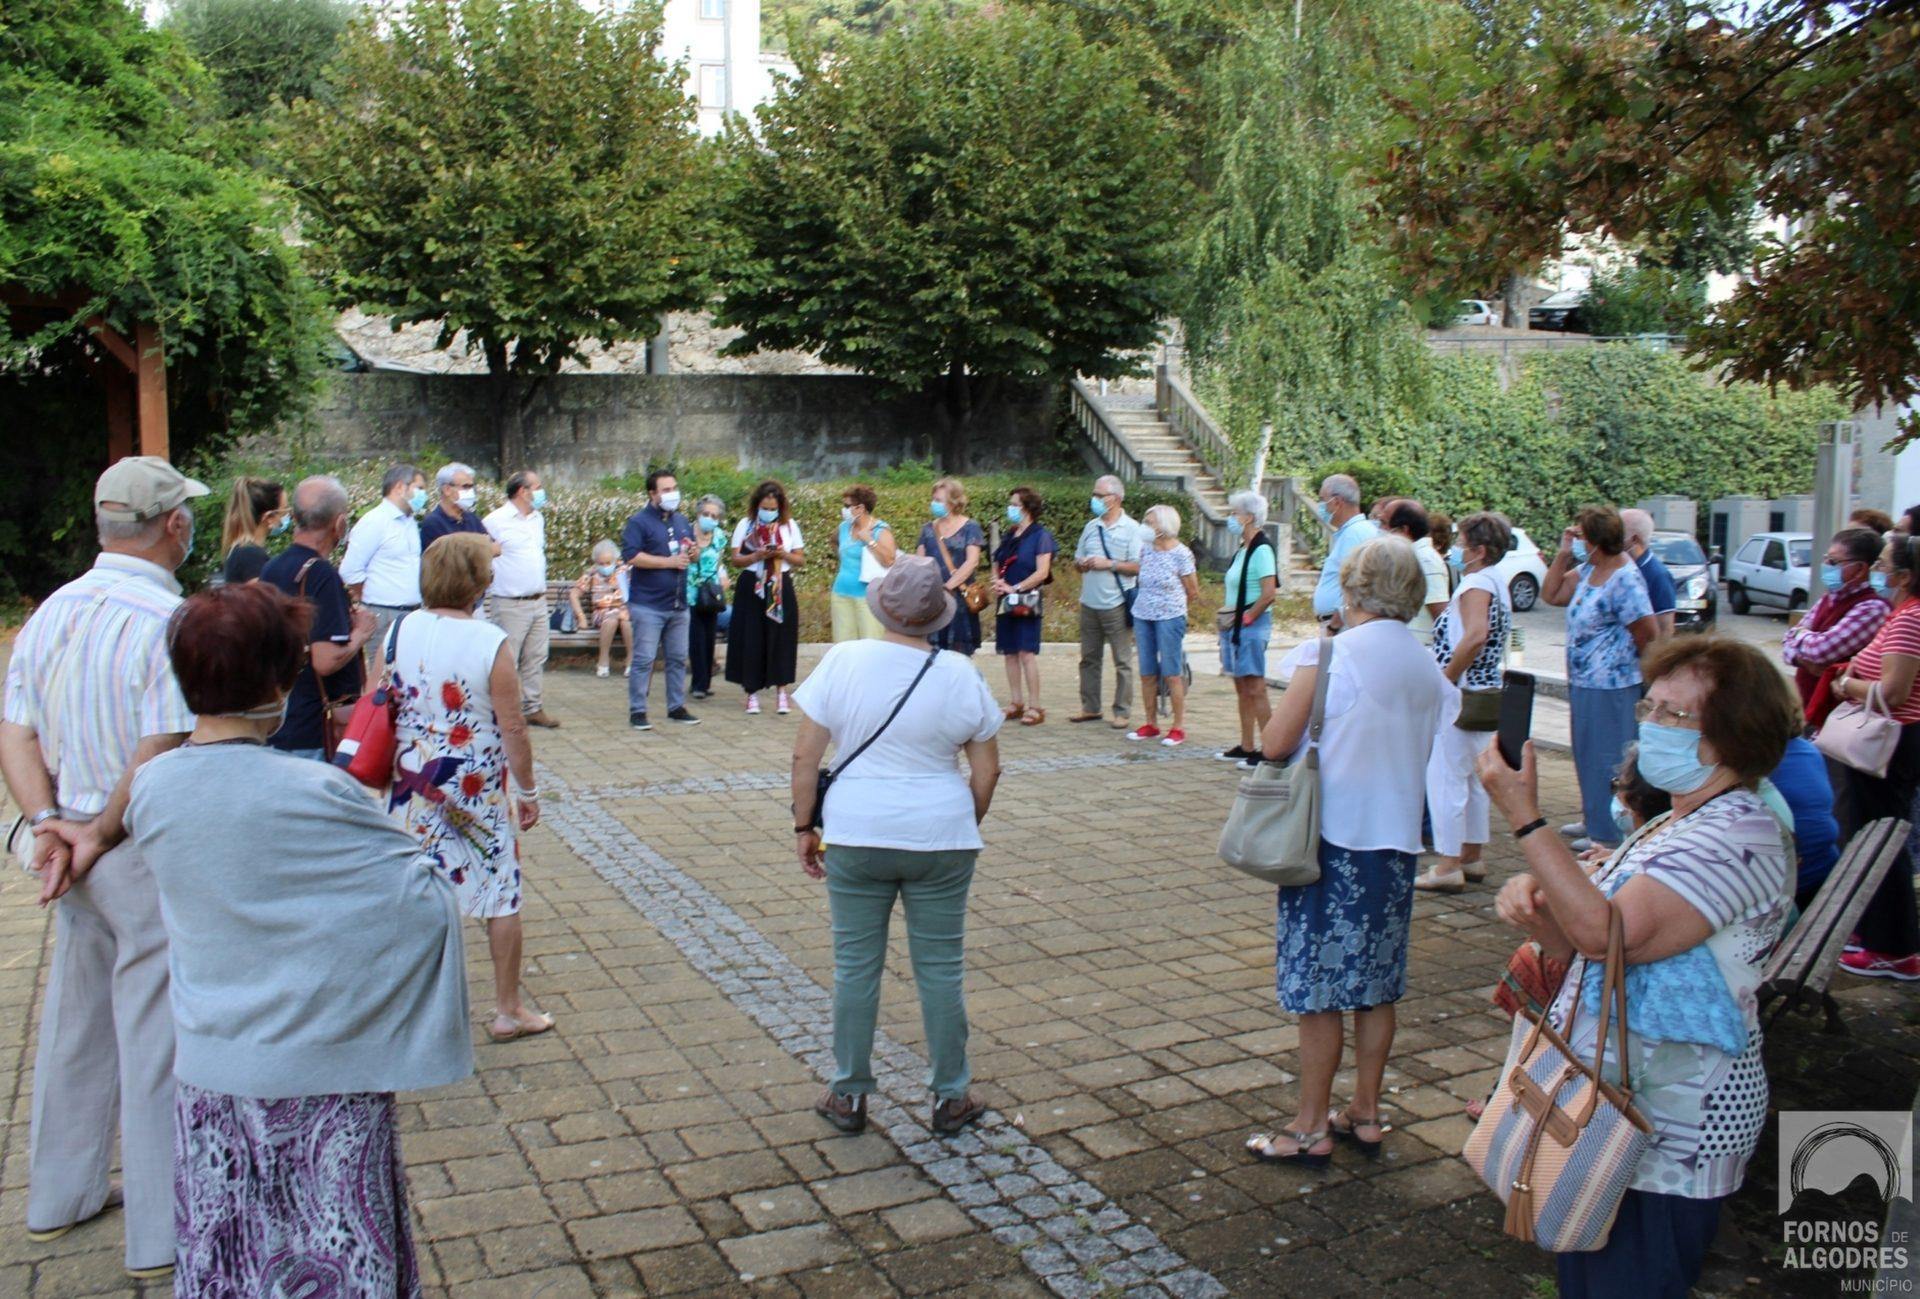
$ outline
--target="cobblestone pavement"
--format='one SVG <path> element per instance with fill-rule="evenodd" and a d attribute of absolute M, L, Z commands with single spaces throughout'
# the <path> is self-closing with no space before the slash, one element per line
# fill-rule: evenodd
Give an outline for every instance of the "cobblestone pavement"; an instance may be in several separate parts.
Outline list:
<path fill-rule="evenodd" d="M 624 683 L 566 669 L 549 675 L 549 706 L 565 729 L 536 734 L 547 818 L 526 840 L 528 988 L 559 1021 L 555 1035 L 501 1046 L 476 1038 L 480 1072 L 465 1085 L 403 1097 L 404 1139 L 431 1293 L 482 1299 L 644 1294 L 1098 1296 L 1550 1295 L 1551 1259 L 1500 1236 L 1494 1204 L 1455 1155 L 1469 1130 L 1461 1105 L 1489 1090 L 1508 1035 L 1485 997 L 1514 940 L 1491 916 L 1492 887 L 1417 902 L 1410 976 L 1385 1097 L 1396 1129 L 1376 1165 L 1341 1155 L 1325 1176 L 1249 1164 L 1241 1141 L 1292 1112 L 1297 1028 L 1274 1004 L 1272 895 L 1217 863 L 1212 847 L 1237 775 L 1210 755 L 1232 725 L 1231 695 L 1217 679 L 1197 683 L 1185 750 L 1135 745 L 1101 723 L 1071 727 L 1073 650 L 1053 646 L 1043 659 L 1051 721 L 1002 733 L 1005 769 L 972 898 L 968 982 L 974 1074 L 996 1110 L 974 1134 L 939 1142 L 929 1134 L 919 1018 L 899 931 L 889 958 L 873 1128 L 857 1138 L 836 1135 L 810 1111 L 829 1055 L 831 958 L 825 895 L 792 861 L 786 773 L 795 719 L 743 716 L 732 694 L 697 705 L 707 724 L 635 735 L 624 727 Z M 0 1295 L 127 1294 L 114 1215 L 50 1246 L 30 1246 L 23 1232 L 32 1035 L 50 931 L 22 876 L 0 877 L 0 1082 L 9 1105 L 0 1143 Z M 1721 1293 L 1775 1293 L 1742 1240 L 1724 1241 Z M 1549 759 L 1546 798 L 1556 820 L 1573 809 L 1571 767 Z M 475 1015 L 491 1004 L 479 928 L 468 931 Z M 1491 852 L 1494 885 L 1517 861 L 1505 837 Z"/>

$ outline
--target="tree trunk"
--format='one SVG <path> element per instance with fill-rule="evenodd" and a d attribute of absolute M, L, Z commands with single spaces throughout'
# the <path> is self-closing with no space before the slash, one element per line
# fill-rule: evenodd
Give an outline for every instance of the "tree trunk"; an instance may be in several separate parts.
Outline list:
<path fill-rule="evenodd" d="M 487 340 L 482 347 L 488 368 L 489 424 L 498 459 L 496 470 L 497 480 L 502 481 L 519 467 L 520 453 L 520 414 L 514 399 L 514 377 L 511 370 L 508 347 L 505 342 Z"/>
<path fill-rule="evenodd" d="M 941 404 L 946 417 L 941 432 L 939 454 L 940 466 L 945 473 L 958 475 L 970 472 L 969 429 L 975 408 L 972 384 L 962 361 L 956 360 L 951 363 L 941 383 Z"/>
<path fill-rule="evenodd" d="M 1525 277 L 1516 270 L 1505 275 L 1502 285 L 1502 323 L 1505 328 L 1528 329 L 1527 306 L 1524 300 Z"/>

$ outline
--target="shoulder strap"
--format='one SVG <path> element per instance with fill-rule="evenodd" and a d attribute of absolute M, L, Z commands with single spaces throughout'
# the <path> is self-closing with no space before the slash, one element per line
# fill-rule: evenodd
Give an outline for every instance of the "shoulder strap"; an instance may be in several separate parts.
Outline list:
<path fill-rule="evenodd" d="M 1323 636 L 1320 641 L 1319 657 L 1313 702 L 1310 713 L 1309 728 L 1310 747 L 1307 756 L 1317 767 L 1317 753 L 1324 724 L 1331 669 L 1335 651 L 1335 637 Z"/>
<path fill-rule="evenodd" d="M 951 579 L 955 571 L 950 559 L 946 552 L 946 545 L 933 524 L 927 524 L 928 534 L 932 542 L 932 549 L 936 560 L 946 572 L 947 578 Z"/>
<path fill-rule="evenodd" d="M 938 656 L 940 650 L 934 649 L 926 658 L 910 684 L 880 726 L 872 733 L 848 756 L 837 764 L 831 773 L 831 777 L 837 779 L 840 774 L 883 734 L 900 712 Z"/>

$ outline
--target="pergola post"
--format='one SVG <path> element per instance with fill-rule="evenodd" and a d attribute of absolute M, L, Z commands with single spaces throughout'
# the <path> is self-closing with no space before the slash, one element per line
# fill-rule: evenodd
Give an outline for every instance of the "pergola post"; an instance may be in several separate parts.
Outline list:
<path fill-rule="evenodd" d="M 164 358 L 158 327 L 142 321 L 136 325 L 134 381 L 139 453 L 169 460 L 169 436 Z"/>

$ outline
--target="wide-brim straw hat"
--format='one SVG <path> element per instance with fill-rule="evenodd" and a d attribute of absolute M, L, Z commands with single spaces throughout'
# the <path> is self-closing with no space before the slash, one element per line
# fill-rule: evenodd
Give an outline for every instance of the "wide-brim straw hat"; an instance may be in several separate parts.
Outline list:
<path fill-rule="evenodd" d="M 868 606 L 883 627 L 906 636 L 930 636 L 945 627 L 955 615 L 957 602 L 943 584 L 938 567 L 931 557 L 917 555 L 900 555 L 886 573 L 869 584 L 865 598 Z"/>

